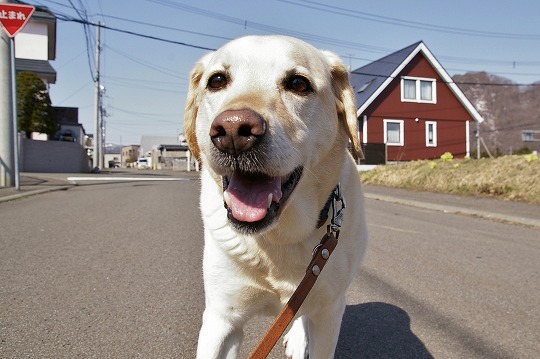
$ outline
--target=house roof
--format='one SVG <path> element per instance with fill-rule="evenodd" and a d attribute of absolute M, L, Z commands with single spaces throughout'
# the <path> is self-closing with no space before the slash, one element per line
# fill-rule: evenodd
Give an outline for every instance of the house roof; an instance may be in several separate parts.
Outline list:
<path fill-rule="evenodd" d="M 48 83 L 54 84 L 56 81 L 56 76 L 57 74 L 55 70 L 48 61 L 42 60 L 26 59 L 20 58 L 16 58 L 15 63 L 16 71 L 19 72 L 25 71 L 32 72 L 42 78 L 46 79 Z"/>
<path fill-rule="evenodd" d="M 170 151 L 186 151 L 189 149 L 187 145 L 171 144 L 161 144 L 158 148 L 158 150 L 163 151 L 165 150 Z"/>
<path fill-rule="evenodd" d="M 143 135 L 141 138 L 140 148 L 141 150 L 141 155 L 145 155 L 148 152 L 158 148 L 162 144 L 179 144 L 179 138 L 174 136 L 153 136 Z"/>
<path fill-rule="evenodd" d="M 466 109 L 474 120 L 480 123 L 483 122 L 483 118 L 464 94 L 454 82 L 450 76 L 421 40 L 407 47 L 357 69 L 351 72 L 350 76 L 350 80 L 355 92 L 358 110 L 357 111 L 357 116 L 361 116 L 366 109 L 386 88 L 399 74 L 403 69 L 418 53 L 422 53 L 438 74 L 449 87 L 452 92 Z"/>

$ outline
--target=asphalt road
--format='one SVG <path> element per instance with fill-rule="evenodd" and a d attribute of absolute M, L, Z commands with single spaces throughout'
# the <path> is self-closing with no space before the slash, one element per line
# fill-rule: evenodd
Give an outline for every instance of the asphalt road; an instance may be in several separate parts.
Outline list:
<path fill-rule="evenodd" d="M 0 203 L 0 358 L 194 358 L 204 299 L 201 277 L 202 231 L 198 208 L 198 180 L 193 176 L 180 181 L 96 182 L 86 181 L 73 188 Z M 363 268 L 351 286 L 336 358 L 537 358 L 540 348 L 540 229 L 368 199 L 367 212 L 371 243 Z M 252 348 L 271 320 L 255 319 L 246 330 L 245 353 Z M 281 358 L 281 348 L 276 348 L 270 358 Z"/>

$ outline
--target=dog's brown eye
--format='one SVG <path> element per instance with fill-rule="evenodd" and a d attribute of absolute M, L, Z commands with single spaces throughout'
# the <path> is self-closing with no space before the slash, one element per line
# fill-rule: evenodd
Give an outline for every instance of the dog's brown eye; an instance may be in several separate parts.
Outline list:
<path fill-rule="evenodd" d="M 295 76 L 290 79 L 289 80 L 287 84 L 287 88 L 295 92 L 300 94 L 304 94 L 312 91 L 312 87 L 307 79 L 301 76 Z"/>
<path fill-rule="evenodd" d="M 211 90 L 218 90 L 223 88 L 227 85 L 228 81 L 227 77 L 223 74 L 219 73 L 210 77 L 207 87 Z"/>

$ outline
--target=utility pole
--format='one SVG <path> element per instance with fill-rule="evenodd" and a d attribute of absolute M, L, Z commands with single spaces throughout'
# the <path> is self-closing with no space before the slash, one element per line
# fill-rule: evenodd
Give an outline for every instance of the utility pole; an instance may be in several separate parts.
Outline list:
<path fill-rule="evenodd" d="M 95 62 L 96 72 L 94 80 L 95 84 L 95 112 L 94 125 L 93 148 L 93 170 L 100 170 L 102 167 L 102 163 L 100 163 L 102 149 L 101 123 L 100 119 L 101 115 L 101 96 L 100 73 L 100 54 L 101 50 L 100 35 L 101 22 L 98 22 L 96 30 L 96 57 Z"/>
<path fill-rule="evenodd" d="M 354 57 L 354 54 L 350 53 L 348 54 L 349 60 L 349 68 L 348 70 L 351 74 L 352 70 L 352 64 L 351 60 L 353 55 Z"/>
<path fill-rule="evenodd" d="M 105 92 L 105 88 L 102 86 L 100 86 L 100 126 L 101 134 L 100 141 L 101 139 L 100 146 L 100 153 L 99 164 L 101 169 L 106 167 L 105 166 L 104 155 L 105 150 L 106 132 L 106 126 L 105 119 L 107 116 L 107 114 L 103 106 L 103 96 Z"/>
<path fill-rule="evenodd" d="M 7 187 L 13 187 L 15 184 L 15 165 L 13 129 L 12 89 L 11 80 L 12 69 L 11 66 L 11 39 L 0 28 L 0 94 L 2 94 L 0 97 L 0 186 Z M 7 0 L 0 0 L 0 3 L 7 3 Z"/>

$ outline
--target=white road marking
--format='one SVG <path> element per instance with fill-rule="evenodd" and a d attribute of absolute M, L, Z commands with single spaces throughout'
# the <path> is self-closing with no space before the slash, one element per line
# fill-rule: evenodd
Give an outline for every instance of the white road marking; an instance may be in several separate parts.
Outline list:
<path fill-rule="evenodd" d="M 159 177 L 68 177 L 67 180 L 75 182 L 82 181 L 184 181 L 188 179 L 183 178 Z"/>

